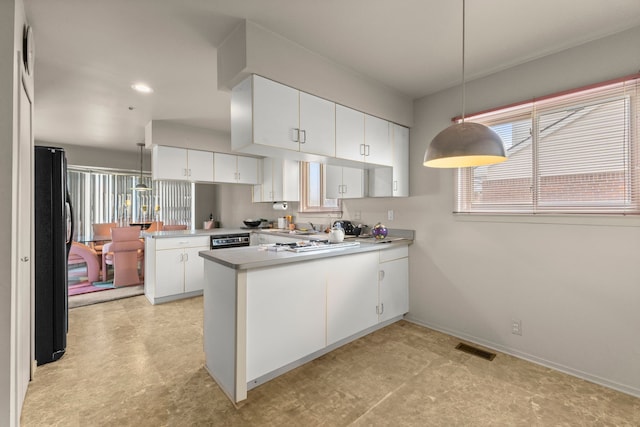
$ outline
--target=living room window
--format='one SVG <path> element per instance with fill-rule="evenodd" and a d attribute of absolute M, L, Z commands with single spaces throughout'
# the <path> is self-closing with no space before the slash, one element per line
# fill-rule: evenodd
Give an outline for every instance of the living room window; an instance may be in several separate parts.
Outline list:
<path fill-rule="evenodd" d="M 627 78 L 504 108 L 470 117 L 466 120 L 485 124 L 497 132 L 504 142 L 508 160 L 499 164 L 458 170 L 456 190 L 457 213 L 640 213 L 639 111 L 640 101 L 639 74 Z"/>

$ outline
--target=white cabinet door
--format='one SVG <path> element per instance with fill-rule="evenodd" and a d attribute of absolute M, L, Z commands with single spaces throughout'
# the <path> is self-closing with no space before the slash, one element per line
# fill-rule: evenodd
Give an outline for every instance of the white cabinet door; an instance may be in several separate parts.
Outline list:
<path fill-rule="evenodd" d="M 269 158 L 265 158 L 261 160 L 262 164 L 262 201 L 268 202 L 277 200 L 274 191 L 274 162 L 277 159 Z"/>
<path fill-rule="evenodd" d="M 259 184 L 258 173 L 258 160 L 257 158 L 242 156 L 237 156 L 237 168 L 238 178 L 237 182 L 243 184 Z"/>
<path fill-rule="evenodd" d="M 393 197 L 409 197 L 409 129 L 405 127 L 396 124 L 392 124 L 393 136 Z"/>
<path fill-rule="evenodd" d="M 156 281 L 155 298 L 175 295 L 183 293 L 184 287 L 184 262 L 183 264 L 184 254 L 183 249 L 172 249 L 168 250 L 160 250 L 156 251 Z"/>
<path fill-rule="evenodd" d="M 327 346 L 374 325 L 378 322 L 378 315 L 376 309 L 378 302 L 377 273 L 371 268 L 378 264 L 378 253 L 367 253 L 363 254 L 332 258 L 327 280 Z"/>
<path fill-rule="evenodd" d="M 204 287 L 204 258 L 199 256 L 199 252 L 205 250 L 209 250 L 209 247 L 203 246 L 204 247 L 184 248 L 184 292 L 201 291 Z"/>
<path fill-rule="evenodd" d="M 248 382 L 321 349 L 325 346 L 325 276 L 316 274 L 309 275 L 309 271 L 317 271 L 319 268 L 313 268 L 316 261 L 287 265 L 286 277 L 282 277 L 282 268 L 270 268 L 247 270 L 246 349 L 247 361 L 246 378 Z"/>
<path fill-rule="evenodd" d="M 335 157 L 335 103 L 300 91 L 300 127 L 301 131 L 300 140 L 300 151 L 302 152 Z"/>
<path fill-rule="evenodd" d="M 288 201 L 300 201 L 300 167 L 299 162 L 291 160 L 285 159 L 284 158 L 282 166 L 282 187 L 283 187 L 281 200 Z"/>
<path fill-rule="evenodd" d="M 253 85 L 253 133 L 254 143 L 299 151 L 298 135 L 299 129 L 299 90 L 289 87 L 258 76 L 254 76 Z"/>
<path fill-rule="evenodd" d="M 152 178 L 155 180 L 161 179 L 172 180 L 187 180 L 187 167 L 188 157 L 186 149 L 173 147 L 161 146 L 154 146 L 152 152 Z"/>
<path fill-rule="evenodd" d="M 364 170 L 355 168 L 343 167 L 342 174 L 342 186 L 343 184 L 342 198 L 360 198 L 364 197 Z"/>
<path fill-rule="evenodd" d="M 364 113 L 336 104 L 336 157 L 339 158 L 360 161 L 364 161 Z"/>
<path fill-rule="evenodd" d="M 202 151 L 198 150 L 187 150 L 188 158 L 188 178 L 190 181 L 205 182 L 213 182 L 213 152 Z"/>
<path fill-rule="evenodd" d="M 324 182 L 325 187 L 324 190 L 326 198 L 333 199 L 342 198 L 342 167 L 338 166 L 330 165 L 325 165 L 325 184 Z"/>
<path fill-rule="evenodd" d="M 393 189 L 393 167 L 380 166 L 375 168 L 367 170 L 368 176 L 368 188 L 367 197 L 391 197 L 393 194 L 392 187 Z"/>
<path fill-rule="evenodd" d="M 237 183 L 237 162 L 236 157 L 238 156 L 228 154 L 220 153 L 214 153 L 214 182 L 220 182 Z"/>
<path fill-rule="evenodd" d="M 325 194 L 326 198 L 361 198 L 365 196 L 364 181 L 364 170 L 355 168 L 343 167 L 331 165 L 325 165 Z"/>
<path fill-rule="evenodd" d="M 380 263 L 379 268 L 379 321 L 381 322 L 395 317 L 407 313 L 409 308 L 408 291 L 408 258 L 402 258 L 394 260 Z"/>
<path fill-rule="evenodd" d="M 365 115 L 365 162 L 374 164 L 392 166 L 393 162 L 392 147 L 390 135 L 390 125 L 388 121 L 366 114 Z"/>

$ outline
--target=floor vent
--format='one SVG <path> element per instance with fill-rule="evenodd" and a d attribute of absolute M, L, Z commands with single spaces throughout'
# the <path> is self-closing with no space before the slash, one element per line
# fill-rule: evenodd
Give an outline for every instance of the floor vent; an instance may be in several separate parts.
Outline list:
<path fill-rule="evenodd" d="M 491 361 L 496 357 L 496 354 L 465 344 L 459 343 L 455 348 L 462 351 L 482 358 Z"/>

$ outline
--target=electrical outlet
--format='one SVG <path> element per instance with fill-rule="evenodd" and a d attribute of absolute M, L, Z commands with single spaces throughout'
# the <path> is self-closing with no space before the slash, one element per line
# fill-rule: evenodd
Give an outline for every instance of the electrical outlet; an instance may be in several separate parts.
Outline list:
<path fill-rule="evenodd" d="M 392 210 L 388 210 L 387 215 L 387 219 L 390 221 L 394 220 L 394 211 Z"/>
<path fill-rule="evenodd" d="M 519 335 L 521 336 L 522 334 L 522 324 L 521 320 L 512 320 L 512 334 Z"/>
<path fill-rule="evenodd" d="M 353 218 L 355 220 L 361 220 L 361 211 L 354 211 Z"/>

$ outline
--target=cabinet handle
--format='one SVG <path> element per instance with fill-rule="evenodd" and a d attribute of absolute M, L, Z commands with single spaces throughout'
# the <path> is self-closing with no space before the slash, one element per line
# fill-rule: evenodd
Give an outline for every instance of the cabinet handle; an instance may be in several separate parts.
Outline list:
<path fill-rule="evenodd" d="M 384 270 L 380 270 L 379 273 L 379 280 L 383 280 L 385 276 L 385 274 Z"/>
<path fill-rule="evenodd" d="M 187 168 L 184 168 L 183 171 L 183 176 L 187 176 Z"/>
<path fill-rule="evenodd" d="M 347 185 L 343 185 L 343 194 L 347 193 L 347 187 L 348 189 Z"/>
<path fill-rule="evenodd" d="M 377 304 L 376 307 L 376 314 L 379 315 L 380 314 L 379 310 L 379 306 Z"/>
<path fill-rule="evenodd" d="M 393 191 L 397 191 L 398 189 L 398 181 L 396 180 L 394 181 L 393 182 Z"/>
<path fill-rule="evenodd" d="M 382 303 L 380 304 L 381 308 L 380 313 L 378 314 L 382 315 L 384 312 L 384 304 Z"/>
<path fill-rule="evenodd" d="M 237 174 L 237 180 L 240 181 L 241 179 L 241 174 L 239 171 Z"/>
<path fill-rule="evenodd" d="M 183 262 L 184 260 L 184 254 L 180 254 L 179 258 L 179 262 Z"/>
<path fill-rule="evenodd" d="M 360 155 L 364 156 L 365 154 L 365 146 L 364 144 L 360 144 Z"/>
<path fill-rule="evenodd" d="M 188 176 L 191 176 L 191 170 L 192 169 L 188 168 Z"/>
<path fill-rule="evenodd" d="M 306 143 L 306 130 L 300 130 L 300 134 L 301 134 L 299 143 Z"/>
<path fill-rule="evenodd" d="M 183 262 L 188 262 L 188 254 L 184 254 L 184 257 Z"/>
<path fill-rule="evenodd" d="M 21 257 L 20 260 L 20 261 L 24 262 L 28 262 L 29 261 L 29 257 L 27 256 L 23 256 L 25 257 Z"/>
<path fill-rule="evenodd" d="M 368 156 L 370 155 L 370 145 L 366 145 L 364 146 L 365 148 L 365 154 L 363 155 Z"/>
<path fill-rule="evenodd" d="M 293 137 L 293 141 L 295 142 L 299 142 L 300 138 L 300 129 L 298 128 L 294 128 L 295 136 Z"/>

